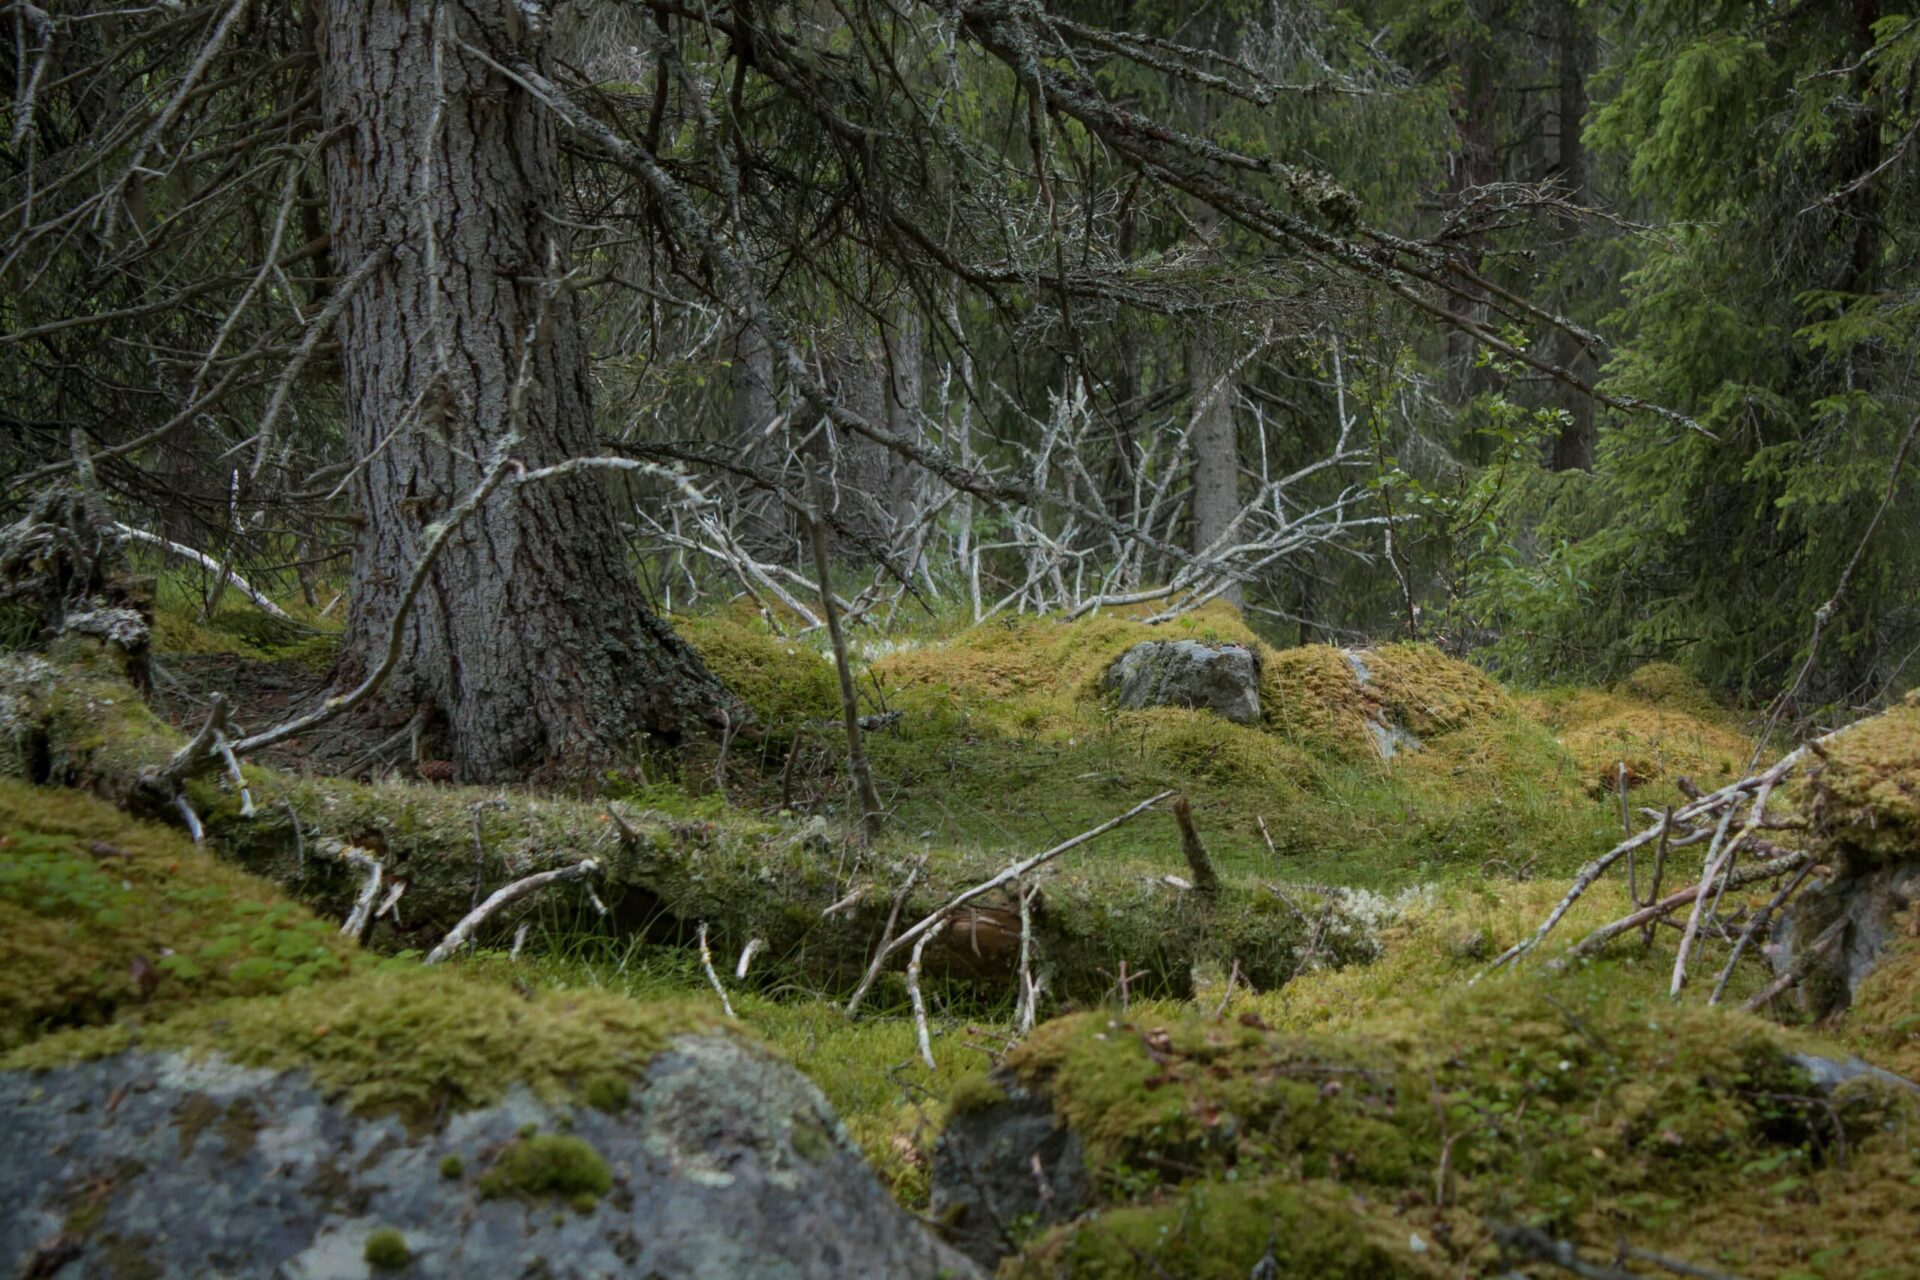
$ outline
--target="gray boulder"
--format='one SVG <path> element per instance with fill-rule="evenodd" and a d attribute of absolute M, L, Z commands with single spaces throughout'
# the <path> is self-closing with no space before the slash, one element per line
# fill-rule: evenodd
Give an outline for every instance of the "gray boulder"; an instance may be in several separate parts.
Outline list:
<path fill-rule="evenodd" d="M 39 1073 L 0 1072 L 0 1118 L 9 1146 L 0 1166 L 0 1259 L 6 1274 L 65 1280 L 87 1277 L 275 1277 L 279 1280 L 358 1280 L 372 1276 L 566 1280 L 591 1277 L 751 1278 L 980 1277 L 980 1271 L 896 1206 L 846 1138 L 819 1090 L 789 1066 L 724 1035 L 683 1036 L 655 1058 L 618 1112 L 545 1104 L 518 1088 L 498 1105 L 452 1115 L 426 1131 L 352 1114 L 297 1073 L 273 1073 L 169 1053 L 131 1052 Z"/>
<path fill-rule="evenodd" d="M 1113 663 L 1103 679 L 1103 689 L 1115 695 L 1116 704 L 1123 709 L 1175 706 L 1209 710 L 1235 723 L 1250 725 L 1262 722 L 1259 694 L 1261 667 L 1258 653 L 1237 645 L 1210 646 L 1193 640 L 1143 642 L 1133 647 Z"/>
<path fill-rule="evenodd" d="M 1074 1219 L 1091 1201 L 1091 1187 L 1084 1161 L 1081 1137 L 1057 1118 L 1050 1099 L 998 1078 L 989 1087 L 995 1094 L 974 1107 L 956 1108 L 937 1142 L 931 1172 L 931 1213 L 951 1242 L 989 1270 L 1014 1251 L 1021 1232 Z"/>

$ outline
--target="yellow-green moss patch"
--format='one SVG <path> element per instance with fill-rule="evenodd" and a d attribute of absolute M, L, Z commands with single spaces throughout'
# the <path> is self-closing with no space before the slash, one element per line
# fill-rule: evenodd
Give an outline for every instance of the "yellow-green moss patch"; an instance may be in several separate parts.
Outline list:
<path fill-rule="evenodd" d="M 376 1230 L 369 1235 L 363 1249 L 364 1260 L 375 1270 L 399 1270 L 404 1268 L 412 1261 L 412 1254 L 403 1234 L 395 1228 L 385 1227 Z"/>
<path fill-rule="evenodd" d="M 603 1157 L 588 1141 L 573 1135 L 536 1134 L 516 1139 L 503 1150 L 491 1168 L 478 1179 L 481 1195 L 491 1198 L 513 1195 L 535 1197 L 550 1196 L 567 1200 L 577 1208 L 587 1211 L 612 1188 L 612 1174 Z"/>
<path fill-rule="evenodd" d="M 305 1069 L 322 1089 L 341 1094 L 355 1110 L 420 1118 L 496 1102 L 517 1082 L 547 1102 L 573 1101 L 586 1081 L 614 1074 L 637 1075 L 674 1034 L 710 1026 L 714 1019 L 691 1002 L 648 1005 L 598 992 L 553 992 L 528 1000 L 507 986 L 445 969 L 428 969 L 403 961 L 277 996 L 201 1002 L 155 1024 L 51 1035 L 0 1060 L 7 1067 L 46 1067 L 134 1047 L 218 1053 L 243 1065 L 280 1070 Z"/>
<path fill-rule="evenodd" d="M 1843 854 L 1866 861 L 1920 857 L 1920 706 L 1909 701 L 1847 729 L 1826 745 L 1811 781 L 1816 826 L 1822 837 Z"/>
<path fill-rule="evenodd" d="M 100 1023 L 131 1007 L 156 1018 L 188 1001 L 279 991 L 346 974 L 360 954 L 332 925 L 284 898 L 273 885 L 228 866 L 170 829 L 130 820 L 111 806 L 73 791 L 0 780 L 0 1049 L 15 1048 L 43 1030 Z"/>

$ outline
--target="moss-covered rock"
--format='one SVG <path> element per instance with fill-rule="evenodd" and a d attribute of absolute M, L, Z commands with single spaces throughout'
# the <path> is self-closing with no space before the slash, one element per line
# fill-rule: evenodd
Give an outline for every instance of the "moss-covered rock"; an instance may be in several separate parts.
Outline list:
<path fill-rule="evenodd" d="M 46 1030 L 106 1022 L 124 1011 L 155 1020 L 191 1002 L 228 996 L 285 991 L 346 974 L 364 957 L 331 923 L 288 901 L 274 886 L 225 864 L 172 830 L 130 821 L 109 805 L 77 791 L 39 788 L 0 778 L 0 956 L 0 1049 L 14 1048 Z"/>
<path fill-rule="evenodd" d="M 1920 1264 L 1920 1142 L 1908 1128 L 1920 1115 L 1913 1095 L 1866 1080 L 1823 1098 L 1794 1057 L 1799 1043 L 1761 1021 L 1625 993 L 1589 975 L 1553 983 L 1505 978 L 1326 1037 L 1270 1030 L 1258 1019 L 1097 1011 L 1048 1023 L 1004 1062 L 1003 1088 L 1050 1098 L 1060 1121 L 1083 1142 L 1097 1209 L 1031 1243 L 1013 1274 L 1051 1275 L 1074 1262 L 1116 1275 L 1135 1263 L 1182 1275 L 1249 1275 L 1271 1252 L 1279 1275 L 1347 1274 L 1316 1249 L 1294 1258 L 1258 1226 L 1264 1217 L 1312 1212 L 1348 1250 L 1380 1250 L 1370 1275 L 1501 1275 L 1511 1264 L 1487 1236 L 1484 1220 L 1523 1221 L 1605 1250 L 1628 1222 L 1634 1243 L 1738 1274 L 1900 1275 Z M 1870 1203 L 1887 1218 L 1863 1235 L 1857 1206 Z"/>
<path fill-rule="evenodd" d="M 1848 728 L 1820 750 L 1818 762 L 1808 777 L 1809 805 L 1824 852 L 1851 870 L 1885 862 L 1920 861 L 1920 703 L 1911 700 Z"/>

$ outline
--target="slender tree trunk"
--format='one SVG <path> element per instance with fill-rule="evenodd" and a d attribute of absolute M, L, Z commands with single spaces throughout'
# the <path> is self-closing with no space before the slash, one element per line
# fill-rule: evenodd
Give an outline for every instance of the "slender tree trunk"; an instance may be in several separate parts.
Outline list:
<path fill-rule="evenodd" d="M 767 428 L 779 410 L 774 387 L 773 352 L 764 332 L 755 325 L 744 325 L 735 340 L 730 382 L 732 439 L 746 457 L 778 453 L 786 444 L 784 432 L 776 432 L 773 443 L 766 440 Z M 779 501 L 771 495 L 756 492 L 747 499 L 748 506 L 740 525 L 740 534 L 756 554 L 774 553 L 785 541 L 786 523 Z"/>
<path fill-rule="evenodd" d="M 1588 103 L 1587 80 L 1594 64 L 1595 42 L 1591 16 L 1574 0 L 1561 0 L 1559 14 L 1556 176 L 1572 201 L 1583 206 L 1591 202 L 1589 166 L 1582 135 Z M 1568 416 L 1554 442 L 1551 462 L 1555 470 L 1592 469 L 1596 427 L 1592 398 L 1565 388 L 1557 397 Z M 1563 334 L 1556 343 L 1557 358 L 1590 383 L 1595 375 L 1592 359 L 1577 340 Z M 1569 218 L 1561 222 L 1567 248 L 1581 250 L 1579 219 Z"/>
<path fill-rule="evenodd" d="M 513 457 L 531 468 L 594 452 L 585 348 L 573 295 L 556 284 L 568 269 L 561 225 L 545 215 L 558 203 L 554 125 L 542 106 L 461 46 L 540 61 L 541 36 L 513 0 L 325 0 L 323 23 L 323 100 L 328 122 L 344 134 L 327 154 L 327 192 L 335 258 L 343 274 L 383 250 L 391 257 L 355 295 L 341 322 L 347 434 L 363 466 L 353 491 L 365 525 L 354 555 L 344 674 L 375 664 L 426 527 L 472 489 L 502 439 L 517 428 Z M 648 608 L 626 553 L 606 481 L 590 472 L 527 487 L 503 485 L 448 541 L 405 629 L 403 661 L 390 688 L 396 700 L 428 710 L 464 780 L 493 781 L 544 769 L 569 772 L 614 758 L 646 732 L 675 734 L 724 695 L 696 657 Z"/>
<path fill-rule="evenodd" d="M 888 394 L 885 419 L 890 430 L 909 439 L 919 440 L 921 433 L 921 413 L 924 401 L 924 384 L 922 358 L 922 326 L 919 318 L 908 306 L 898 309 L 886 359 Z M 904 529 L 918 519 L 919 468 L 911 459 L 888 453 L 889 472 L 886 501 L 896 529 Z"/>
<path fill-rule="evenodd" d="M 1196 420 L 1190 441 L 1193 461 L 1192 524 L 1192 550 L 1199 555 L 1229 534 L 1240 510 L 1238 487 L 1239 467 L 1237 436 L 1230 386 L 1214 353 L 1214 337 L 1199 334 L 1190 341 L 1188 370 Z M 1237 605 L 1242 602 L 1242 590 L 1236 583 L 1223 597 Z"/>

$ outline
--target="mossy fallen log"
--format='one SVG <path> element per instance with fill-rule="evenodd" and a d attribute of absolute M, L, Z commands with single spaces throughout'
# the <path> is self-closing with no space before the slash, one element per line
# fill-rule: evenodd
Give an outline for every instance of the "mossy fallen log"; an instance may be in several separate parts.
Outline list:
<path fill-rule="evenodd" d="M 605 802 L 484 789 L 310 777 L 249 765 L 243 771 L 251 812 L 230 777 L 192 777 L 181 792 L 210 841 L 237 864 L 280 883 L 326 916 L 345 917 L 361 882 L 334 854 L 349 844 L 380 855 L 388 881 L 406 885 L 396 909 L 377 920 L 370 941 L 388 950 L 429 949 L 487 893 L 514 878 L 594 858 L 604 870 L 595 890 L 609 910 L 607 928 L 664 942 L 684 942 L 705 922 L 723 956 L 762 938 L 766 957 L 753 968 L 759 983 L 799 980 L 842 990 L 854 985 L 884 930 L 896 887 L 919 857 L 928 861 L 900 915 L 903 923 L 917 919 L 1026 853 L 951 852 L 898 845 L 863 851 L 820 821 L 764 821 L 741 815 L 700 823 L 640 812 L 614 820 Z M 1196 970 L 1233 966 L 1255 987 L 1277 987 L 1301 967 L 1370 957 L 1374 946 L 1364 911 L 1234 878 L 1210 896 L 1088 856 L 1048 872 L 1033 912 L 1033 938 L 1050 993 L 1060 1000 L 1097 999 L 1112 988 L 1124 960 L 1136 994 L 1184 995 Z M 0 657 L 0 775 L 88 790 L 137 815 L 179 824 L 183 815 L 151 781 L 182 744 L 182 736 L 153 714 L 126 678 L 112 646 L 71 635 L 51 654 Z M 1009 893 L 978 900 L 956 917 L 926 967 L 990 1001 L 1011 992 L 1018 951 L 1018 904 Z M 537 895 L 489 919 L 484 938 L 502 939 L 555 900 Z"/>

